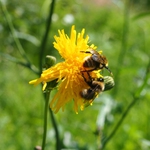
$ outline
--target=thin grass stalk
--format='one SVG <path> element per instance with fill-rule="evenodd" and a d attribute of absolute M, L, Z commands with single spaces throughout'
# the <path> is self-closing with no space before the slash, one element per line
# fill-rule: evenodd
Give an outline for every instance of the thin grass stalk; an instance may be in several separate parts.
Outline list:
<path fill-rule="evenodd" d="M 102 145 L 100 149 L 101 150 L 103 150 L 111 139 L 112 139 L 115 134 L 121 125 L 125 118 L 129 113 L 131 109 L 141 97 L 141 93 L 147 84 L 148 82 L 149 77 L 150 79 L 150 59 L 149 57 L 149 62 L 147 66 L 145 76 L 143 82 L 143 83 L 136 91 L 133 96 L 133 99 L 126 109 L 122 114 L 119 120 L 114 128 L 107 138 L 106 138 L 102 141 Z"/>
<path fill-rule="evenodd" d="M 32 64 L 31 63 L 28 58 L 25 52 L 25 51 L 22 46 L 18 38 L 13 24 L 10 16 L 6 7 L 2 2 L 1 0 L 0 0 L 1 8 L 2 8 L 2 12 L 3 12 L 7 22 L 12 35 L 14 41 L 18 49 L 18 50 L 23 58 L 24 58 L 26 62 L 24 63 L 22 63 L 18 62 L 22 65 L 23 65 L 28 68 L 35 73 L 38 74 L 38 71 L 36 67 Z M 3 56 L 5 55 L 8 60 L 12 56 L 7 57 L 9 56 L 5 54 L 3 54 Z"/>
<path fill-rule="evenodd" d="M 52 0 L 49 10 L 49 14 L 46 25 L 46 29 L 44 34 L 42 40 L 40 48 L 39 59 L 39 65 L 40 73 L 41 75 L 43 64 L 42 65 L 43 62 L 43 57 L 46 49 L 46 45 L 48 38 L 49 32 L 51 27 L 52 19 L 53 11 L 54 13 L 55 0 Z"/>

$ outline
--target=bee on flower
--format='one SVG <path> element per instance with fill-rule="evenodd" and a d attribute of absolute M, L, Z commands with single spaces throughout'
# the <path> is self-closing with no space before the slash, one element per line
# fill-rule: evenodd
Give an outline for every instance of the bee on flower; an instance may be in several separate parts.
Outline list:
<path fill-rule="evenodd" d="M 66 103 L 73 101 L 74 103 L 74 110 L 77 114 L 79 106 L 81 110 L 83 110 L 85 106 L 85 104 L 92 104 L 93 101 L 87 100 L 84 96 L 80 95 L 84 88 L 85 89 L 91 89 L 93 88 L 89 86 L 96 82 L 97 81 L 93 81 L 93 79 L 98 79 L 102 78 L 102 76 L 99 72 L 103 67 L 107 69 L 107 65 L 104 66 L 97 71 L 96 72 L 97 68 L 96 68 L 91 71 L 84 71 L 88 68 L 83 65 L 85 58 L 92 54 L 91 53 L 85 52 L 80 52 L 84 50 L 86 50 L 85 51 L 90 48 L 94 51 L 96 51 L 96 46 L 92 45 L 88 45 L 89 36 L 84 36 L 85 32 L 85 28 L 79 33 L 76 32 L 75 27 L 76 26 L 72 26 L 70 36 L 69 36 L 65 34 L 64 30 L 58 30 L 59 36 L 54 36 L 55 42 L 52 44 L 54 44 L 54 48 L 58 51 L 62 58 L 64 58 L 64 61 L 57 64 L 43 71 L 40 77 L 40 78 L 33 80 L 28 83 L 32 84 L 37 85 L 40 83 L 43 83 L 43 90 L 45 90 L 47 83 L 57 79 L 57 82 L 59 82 L 58 89 L 58 91 L 53 98 L 50 103 L 50 107 L 56 114 L 60 109 L 64 110 Z M 91 77 L 92 81 L 88 82 L 89 81 L 85 82 L 87 78 Z M 100 90 L 103 91 L 103 88 Z M 97 83 L 99 83 L 98 80 Z"/>
<path fill-rule="evenodd" d="M 108 67 L 108 61 L 106 57 L 102 55 L 101 56 L 102 51 L 98 52 L 95 50 L 91 48 L 89 48 L 89 49 L 85 51 L 81 51 L 81 52 L 86 53 L 92 54 L 91 55 L 84 58 L 84 60 L 83 64 L 84 68 L 86 68 L 85 72 L 88 72 L 101 69 L 105 68 L 112 74 L 109 68 Z"/>
<path fill-rule="evenodd" d="M 99 94 L 103 91 L 104 91 L 105 86 L 104 82 L 104 78 L 102 77 L 96 78 L 92 78 L 89 73 L 88 71 L 87 73 L 88 77 L 88 81 L 85 77 L 83 73 L 83 76 L 84 80 L 87 84 L 88 86 L 89 84 L 89 88 L 85 89 L 83 89 L 80 93 L 82 98 L 83 97 L 85 100 L 85 106 L 87 106 L 91 103 L 93 102 L 93 101 L 98 95 Z"/>

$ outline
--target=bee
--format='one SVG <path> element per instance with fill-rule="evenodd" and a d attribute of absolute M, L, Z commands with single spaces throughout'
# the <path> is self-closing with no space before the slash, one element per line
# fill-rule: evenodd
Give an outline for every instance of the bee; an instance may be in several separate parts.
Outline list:
<path fill-rule="evenodd" d="M 83 89 L 80 93 L 81 97 L 88 101 L 91 100 L 93 101 L 96 97 L 97 95 L 103 91 L 105 87 L 104 82 L 104 78 L 100 77 L 101 78 L 91 78 L 91 77 L 87 71 L 88 76 L 90 80 L 88 82 L 87 80 L 83 74 L 82 72 L 82 77 L 83 77 L 85 82 L 89 85 L 89 88 L 85 89 Z"/>
<path fill-rule="evenodd" d="M 112 74 L 109 68 L 108 67 L 108 62 L 106 57 L 100 54 L 95 50 L 90 48 L 89 50 L 85 51 L 79 51 L 85 53 L 90 53 L 91 55 L 84 58 L 83 67 L 89 70 L 85 70 L 82 72 L 90 72 L 96 70 L 102 69 L 105 68 Z"/>

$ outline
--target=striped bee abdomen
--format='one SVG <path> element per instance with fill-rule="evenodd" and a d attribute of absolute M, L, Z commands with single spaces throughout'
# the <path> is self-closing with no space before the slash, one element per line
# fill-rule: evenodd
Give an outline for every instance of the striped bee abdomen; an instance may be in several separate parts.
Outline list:
<path fill-rule="evenodd" d="M 91 57 L 92 56 L 89 56 L 85 57 L 83 64 L 83 67 L 90 68 L 91 68 L 95 67 L 95 63 Z"/>

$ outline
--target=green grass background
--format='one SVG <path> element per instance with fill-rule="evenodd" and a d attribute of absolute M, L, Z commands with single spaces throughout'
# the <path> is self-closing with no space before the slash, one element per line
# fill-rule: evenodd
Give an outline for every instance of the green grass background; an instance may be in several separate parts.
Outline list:
<path fill-rule="evenodd" d="M 58 127 L 63 148 L 79 150 L 94 150 L 98 148 L 105 137 L 107 137 L 111 132 L 126 108 L 132 101 L 136 92 L 143 82 L 147 66 L 149 62 L 150 50 L 150 4 L 148 0 L 126 1 L 115 0 L 105 4 L 98 3 L 91 0 L 75 0 L 71 1 L 65 0 L 56 0 L 53 18 L 44 56 L 48 55 L 52 55 L 57 58 L 57 62 L 62 61 L 58 53 L 53 47 L 54 35 L 58 35 L 58 29 L 65 29 L 66 34 L 70 34 L 70 29 L 73 23 L 79 33 L 84 27 L 87 33 L 90 37 L 90 44 L 94 43 L 98 48 L 98 50 L 103 50 L 103 54 L 106 55 L 109 61 L 109 66 L 114 75 L 115 82 L 116 86 L 112 90 L 102 93 L 94 102 L 92 106 L 87 108 L 83 111 L 79 111 L 78 116 L 72 110 L 73 102 L 67 105 L 64 112 L 59 111 L 55 116 Z M 28 84 L 29 81 L 38 77 L 32 71 L 9 60 L 7 56 L 0 55 L 0 145 L 0 149 L 7 150 L 28 150 L 32 149 L 37 145 L 41 145 L 43 130 L 43 122 L 44 100 L 42 94 L 41 86 L 34 87 Z M 30 0 L 24 0 L 20 1 L 14 0 L 2 2 L 6 6 L 12 22 L 17 33 L 17 36 L 21 43 L 30 61 L 37 67 L 39 63 L 39 48 L 44 34 L 49 8 L 50 1 Z M 149 79 L 141 93 L 139 99 L 129 112 L 123 122 L 119 127 L 116 133 L 109 141 L 105 148 L 107 150 L 149 150 L 150 146 L 150 83 Z M 2 9 L 0 9 L 0 52 L 7 54 L 25 62 L 25 60 L 20 54 L 12 36 L 9 26 Z M 46 149 L 52 150 L 55 149 L 55 134 L 50 117 L 49 117 Z M 70 23 L 65 21 L 66 15 L 70 15 L 74 20 Z M 94 134 L 99 127 L 101 136 Z M 103 74 L 108 74 L 107 71 L 103 71 Z M 57 91 L 55 89 L 51 96 Z"/>

